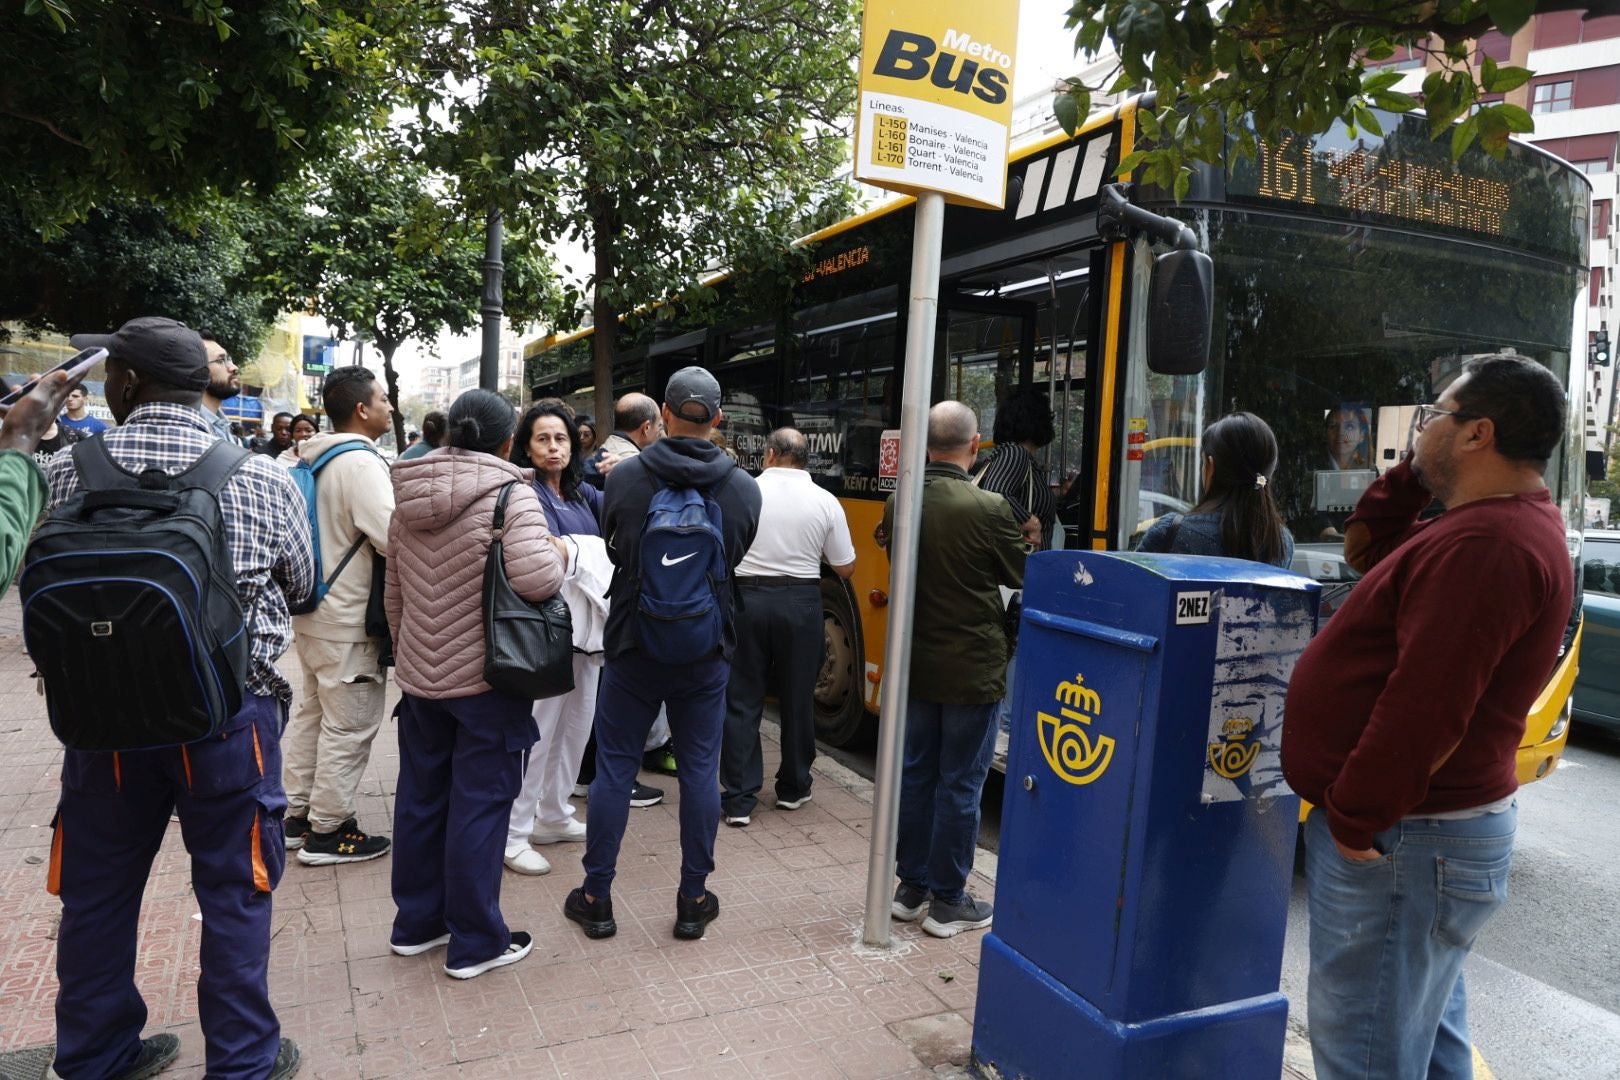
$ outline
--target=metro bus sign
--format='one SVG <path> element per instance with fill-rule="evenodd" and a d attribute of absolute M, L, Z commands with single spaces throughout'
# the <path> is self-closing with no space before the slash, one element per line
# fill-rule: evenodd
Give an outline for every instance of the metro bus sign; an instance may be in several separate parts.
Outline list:
<path fill-rule="evenodd" d="M 994 209 L 1003 208 L 1010 124 L 1018 9 L 1017 2 L 984 3 L 980 0 L 873 0 L 865 8 L 854 173 L 858 180 L 909 194 L 938 191 L 950 202 Z"/>

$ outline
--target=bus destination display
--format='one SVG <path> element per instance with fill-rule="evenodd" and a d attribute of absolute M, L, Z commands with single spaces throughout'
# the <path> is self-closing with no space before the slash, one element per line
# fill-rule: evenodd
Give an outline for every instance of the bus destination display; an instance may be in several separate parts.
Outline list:
<path fill-rule="evenodd" d="M 1283 204 L 1302 211 L 1347 211 L 1419 227 L 1508 241 L 1563 258 L 1584 259 L 1586 194 L 1556 160 L 1521 145 L 1511 145 L 1501 161 L 1473 147 L 1457 162 L 1450 161 L 1449 139 L 1430 140 L 1423 118 L 1380 113 L 1391 133 L 1385 138 L 1363 131 L 1352 141 L 1341 126 L 1318 138 L 1287 135 L 1273 143 L 1255 138 L 1256 156 L 1247 159 L 1232 151 L 1226 190 L 1230 200 Z M 1239 141 L 1232 135 L 1229 149 Z"/>

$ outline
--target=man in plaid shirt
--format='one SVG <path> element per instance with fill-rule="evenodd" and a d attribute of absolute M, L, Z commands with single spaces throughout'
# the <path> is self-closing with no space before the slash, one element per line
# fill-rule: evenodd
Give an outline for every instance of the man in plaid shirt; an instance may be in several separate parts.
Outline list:
<path fill-rule="evenodd" d="M 138 918 L 143 888 L 173 812 L 177 810 L 192 865 L 192 886 L 203 916 L 198 999 L 209 1076 L 285 1078 L 298 1071 L 298 1047 L 282 1037 L 267 989 L 271 896 L 284 865 L 280 737 L 292 691 L 273 663 L 287 648 L 291 634 L 286 597 L 304 598 L 314 586 L 306 508 L 285 470 L 264 456 L 251 456 L 232 476 L 219 498 L 251 645 L 251 665 L 241 710 L 219 735 L 180 747 L 120 753 L 66 750 L 50 879 L 64 906 L 59 934 L 56 1074 L 66 1079 L 151 1075 L 178 1055 L 178 1038 L 167 1033 L 141 1040 L 147 1009 L 134 982 Z M 127 323 L 114 334 L 74 336 L 75 347 L 107 347 L 106 399 L 120 426 L 101 435 L 113 459 L 127 471 L 184 472 L 218 439 L 199 408 L 210 377 L 203 341 L 195 332 L 171 320 L 146 316 Z M 69 451 L 53 457 L 46 470 L 52 508 L 74 495 L 80 482 Z"/>

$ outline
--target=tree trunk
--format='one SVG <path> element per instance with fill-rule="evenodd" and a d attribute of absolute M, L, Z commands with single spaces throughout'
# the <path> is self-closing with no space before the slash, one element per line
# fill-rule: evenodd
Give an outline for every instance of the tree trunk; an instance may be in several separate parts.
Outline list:
<path fill-rule="evenodd" d="M 617 226 L 615 206 L 610 195 L 597 193 L 591 196 L 592 239 L 595 284 L 592 308 L 594 325 L 593 344 L 593 374 L 595 386 L 595 410 L 599 441 L 613 431 L 614 380 L 613 372 L 618 326 L 616 306 L 609 295 L 616 271 L 615 249 Z"/>
<path fill-rule="evenodd" d="M 378 338 L 375 343 L 379 351 L 382 355 L 387 396 L 391 406 L 396 446 L 396 454 L 402 454 L 406 448 L 405 429 L 405 419 L 400 404 L 397 373 L 392 362 L 392 358 L 400 343 L 388 339 Z"/>

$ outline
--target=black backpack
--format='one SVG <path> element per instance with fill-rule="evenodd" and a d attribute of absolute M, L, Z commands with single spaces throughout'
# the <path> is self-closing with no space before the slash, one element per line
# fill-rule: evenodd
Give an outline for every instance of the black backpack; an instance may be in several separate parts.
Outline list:
<path fill-rule="evenodd" d="M 215 443 L 189 469 L 172 477 L 158 468 L 136 476 L 113 461 L 101 436 L 71 448 L 81 488 L 42 523 L 27 551 L 19 584 L 25 645 L 43 678 L 52 730 L 67 748 L 95 751 L 130 750 L 182 744 L 213 735 L 240 710 L 249 668 L 250 643 L 218 495 L 250 453 L 226 440 Z"/>

